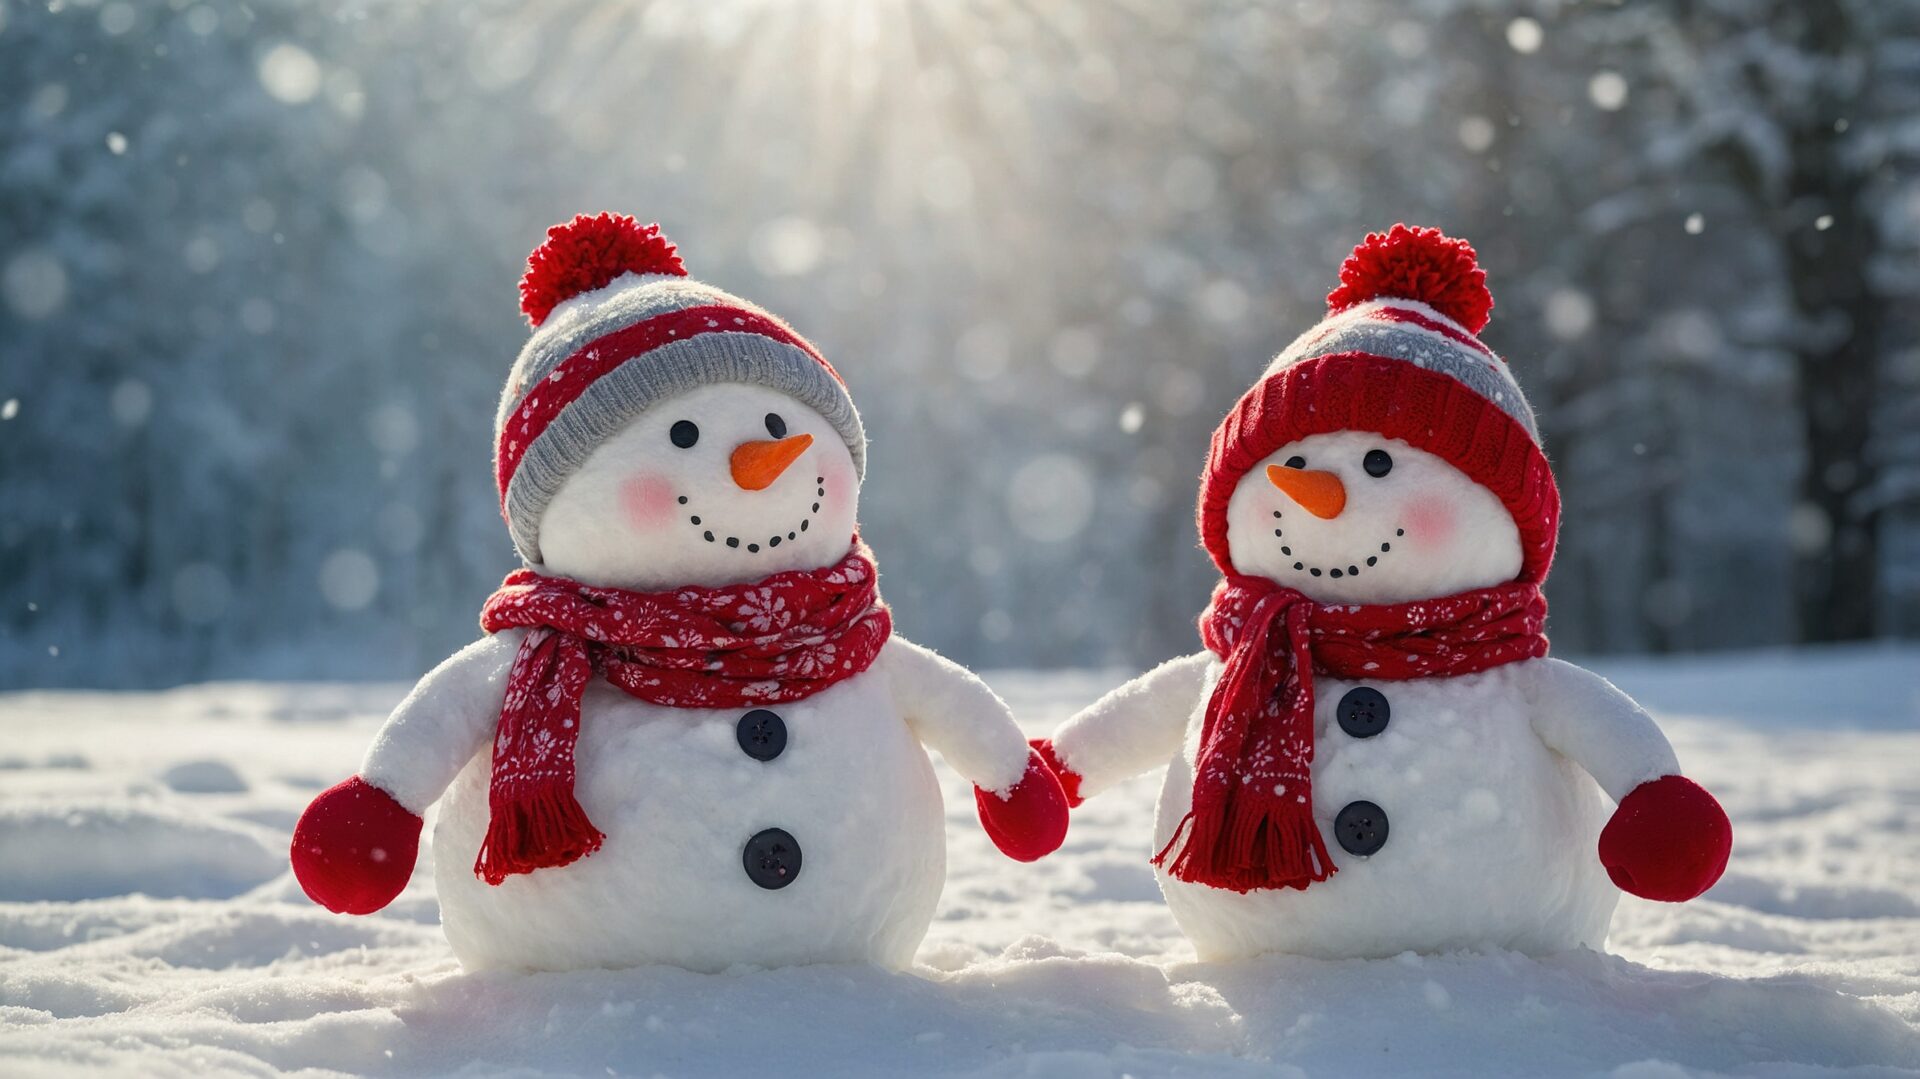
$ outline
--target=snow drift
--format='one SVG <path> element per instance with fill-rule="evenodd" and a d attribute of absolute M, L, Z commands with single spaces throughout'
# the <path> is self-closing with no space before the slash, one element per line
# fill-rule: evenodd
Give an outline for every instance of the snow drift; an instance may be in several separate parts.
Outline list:
<path fill-rule="evenodd" d="M 308 903 L 286 873 L 279 845 L 320 776 L 347 769 L 398 691 L 392 687 L 206 686 L 153 695 L 45 694 L 0 696 L 0 726 L 10 763 L 0 782 L 0 1073 L 17 1074 L 259 1075 L 306 1069 L 321 1075 L 1004 1075 L 1607 1074 L 1644 1079 L 1692 1074 L 1811 1075 L 1831 1068 L 1920 1074 L 1920 649 L 1892 648 L 1608 665 L 1604 671 L 1659 714 L 1687 767 L 1721 793 L 1738 829 L 1733 864 L 1721 885 L 1685 907 L 1623 899 L 1607 954 L 1463 954 L 1338 962 L 1274 956 L 1230 965 L 1197 963 L 1158 897 L 1144 847 L 1158 775 L 1144 776 L 1078 810 L 1066 848 L 1031 867 L 1000 858 L 974 824 L 965 786 L 942 767 L 951 847 L 949 881 L 932 931 L 908 974 L 839 966 L 700 975 L 669 968 L 534 975 L 461 973 L 438 927 L 429 857 L 402 898 L 375 918 L 337 918 Z M 993 675 L 1031 730 L 1043 730 L 1121 678 L 1119 674 Z M 167 782 L 175 764 L 221 760 L 240 782 Z"/>

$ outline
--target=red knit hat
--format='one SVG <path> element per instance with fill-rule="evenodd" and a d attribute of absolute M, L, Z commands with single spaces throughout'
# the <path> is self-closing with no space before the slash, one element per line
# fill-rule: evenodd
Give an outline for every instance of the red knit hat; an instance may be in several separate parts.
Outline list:
<path fill-rule="evenodd" d="M 1328 295 L 1329 315 L 1284 350 L 1216 428 L 1201 484 L 1197 516 L 1202 543 L 1223 573 L 1234 573 L 1227 537 L 1227 505 L 1240 478 L 1280 447 L 1309 435 L 1348 430 L 1371 431 L 1440 456 L 1499 497 L 1518 527 L 1524 559 L 1518 580 L 1539 584 L 1547 575 L 1557 536 L 1560 501 L 1530 407 L 1504 361 L 1477 339 L 1493 303 L 1471 245 L 1431 229 L 1396 224 L 1387 234 L 1369 234 L 1340 267 L 1340 286 Z"/>
<path fill-rule="evenodd" d="M 815 347 L 776 316 L 744 300 L 688 277 L 676 247 L 660 231 L 629 216 L 603 213 L 554 226 L 531 255 L 520 287 L 522 311 L 535 329 L 513 366 L 495 419 L 495 469 L 502 511 L 516 547 L 529 566 L 541 565 L 540 524 L 549 504 L 567 480 L 605 440 L 653 404 L 696 386 L 734 381 L 771 386 L 817 410 L 844 440 L 858 476 L 864 476 L 866 439 L 858 413 L 840 376 Z"/>

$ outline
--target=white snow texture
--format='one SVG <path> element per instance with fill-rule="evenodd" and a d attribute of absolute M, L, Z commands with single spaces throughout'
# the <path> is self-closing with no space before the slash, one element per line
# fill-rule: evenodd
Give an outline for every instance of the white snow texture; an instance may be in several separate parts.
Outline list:
<path fill-rule="evenodd" d="M 389 687 L 235 684 L 151 694 L 35 693 L 0 697 L 0 1075 L 274 1075 L 1027 1075 L 1690 1075 L 1920 1074 L 1920 651 L 1904 647 L 1605 664 L 1603 671 L 1656 713 L 1692 774 L 1724 801 L 1737 829 L 1727 877 L 1703 898 L 1680 906 L 1621 898 L 1608 949 L 1534 958 L 1504 951 L 1333 961 L 1274 956 L 1226 963 L 1200 963 L 1163 903 L 1147 861 L 1158 772 L 1117 784 L 1077 811 L 1065 848 L 1033 866 L 999 856 L 974 820 L 970 790 L 943 767 L 950 869 L 932 929 L 907 972 L 853 964 L 701 974 L 670 967 L 535 974 L 462 972 L 437 922 L 430 851 L 401 899 L 375 917 L 332 916 L 303 897 L 284 862 L 291 822 L 317 789 L 347 773 L 400 690 Z M 1120 674 L 992 675 L 1031 733 L 1042 733 L 1122 679 Z"/>

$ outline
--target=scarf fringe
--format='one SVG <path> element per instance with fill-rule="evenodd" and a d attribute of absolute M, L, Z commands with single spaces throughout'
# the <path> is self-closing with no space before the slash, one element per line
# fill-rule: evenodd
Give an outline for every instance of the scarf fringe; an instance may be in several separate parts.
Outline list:
<path fill-rule="evenodd" d="M 1310 811 L 1293 812 L 1268 800 L 1230 797 L 1224 811 L 1200 816 L 1190 810 L 1176 828 L 1172 837 L 1151 862 L 1178 880 L 1241 893 L 1282 888 L 1301 890 L 1338 872 Z"/>
<path fill-rule="evenodd" d="M 492 806 L 489 826 L 473 870 L 490 885 L 499 885 L 511 875 L 529 873 L 537 869 L 565 866 L 599 850 L 606 837 L 591 822 L 569 788 L 553 788 Z"/>
<path fill-rule="evenodd" d="M 575 799 L 576 753 L 584 691 L 596 675 L 637 699 L 671 708 L 730 709 L 801 700 L 871 667 L 891 633 L 891 616 L 880 598 L 871 553 L 855 535 L 845 556 L 831 567 L 777 573 L 751 583 L 711 588 L 689 587 L 655 593 L 596 587 L 523 569 L 510 574 L 481 611 L 484 631 L 528 628 L 508 677 L 494 738 L 489 793 L 490 822 L 474 864 L 475 875 L 496 887 L 513 875 L 569 865 L 598 851 L 606 840 Z"/>
<path fill-rule="evenodd" d="M 1547 654 L 1545 597 L 1531 580 L 1405 604 L 1326 605 L 1263 578 L 1230 575 L 1217 586 L 1199 625 L 1204 645 L 1224 662 L 1206 709 L 1194 771 L 1191 808 L 1153 862 L 1177 880 L 1244 893 L 1258 889 L 1305 888 L 1337 872 L 1313 816 L 1314 684 L 1317 675 L 1377 681 L 1457 676 Z"/>

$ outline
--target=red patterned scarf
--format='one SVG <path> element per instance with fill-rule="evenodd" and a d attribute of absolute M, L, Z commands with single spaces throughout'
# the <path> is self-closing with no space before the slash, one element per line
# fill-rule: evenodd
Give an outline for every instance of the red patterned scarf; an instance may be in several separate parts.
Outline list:
<path fill-rule="evenodd" d="M 488 632 L 531 626 L 511 669 L 493 748 L 489 826 L 474 872 L 496 886 L 513 874 L 568 864 L 599 849 L 605 836 L 589 821 L 573 792 L 582 693 L 594 673 L 650 704 L 690 708 L 733 708 L 803 699 L 870 667 L 891 632 L 891 616 L 877 592 L 877 573 L 869 550 L 855 537 L 851 550 L 839 563 L 820 570 L 782 572 L 752 583 L 714 588 L 689 586 L 660 594 L 593 587 L 523 569 L 510 574 L 482 608 L 481 627 Z"/>
<path fill-rule="evenodd" d="M 1264 578 L 1234 575 L 1220 582 L 1199 624 L 1205 646 L 1224 660 L 1224 670 L 1207 704 L 1195 767 L 1192 808 L 1154 860 L 1178 879 L 1243 893 L 1256 889 L 1303 888 L 1336 872 L 1314 819 L 1310 770 L 1314 754 L 1314 674 L 1349 679 L 1396 680 L 1468 674 L 1547 653 L 1546 601 L 1535 583 L 1514 583 L 1436 599 L 1386 605 L 1320 604 Z"/>

